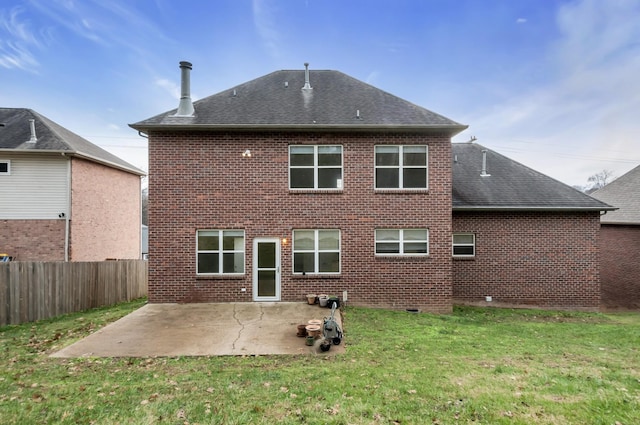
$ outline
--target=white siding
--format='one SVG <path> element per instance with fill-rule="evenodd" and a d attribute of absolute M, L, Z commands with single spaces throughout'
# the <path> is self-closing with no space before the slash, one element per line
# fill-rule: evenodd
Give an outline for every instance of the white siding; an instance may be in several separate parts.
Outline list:
<path fill-rule="evenodd" d="M 58 219 L 60 213 L 69 214 L 68 207 L 69 180 L 68 175 L 69 168 L 68 164 L 69 158 L 61 155 L 47 156 L 32 154 L 30 155 L 1 153 L 0 157 L 11 160 L 11 175 L 0 175 L 0 219 Z"/>

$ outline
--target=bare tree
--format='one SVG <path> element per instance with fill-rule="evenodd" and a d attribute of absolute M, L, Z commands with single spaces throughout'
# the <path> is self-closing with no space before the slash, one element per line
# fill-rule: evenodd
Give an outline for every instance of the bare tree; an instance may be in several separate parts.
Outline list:
<path fill-rule="evenodd" d="M 586 192 L 587 193 L 591 193 L 603 187 L 615 179 L 614 171 L 609 170 L 605 169 L 587 178 L 590 185 Z"/>

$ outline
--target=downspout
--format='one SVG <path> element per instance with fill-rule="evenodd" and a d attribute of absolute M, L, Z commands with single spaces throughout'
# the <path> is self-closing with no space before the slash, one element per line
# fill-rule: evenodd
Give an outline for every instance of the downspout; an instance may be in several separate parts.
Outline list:
<path fill-rule="evenodd" d="M 67 262 L 69 261 L 70 235 L 70 226 L 71 204 L 72 191 L 71 188 L 72 181 L 71 174 L 71 159 L 67 157 L 67 210 L 64 214 L 65 222 L 65 228 L 64 251 L 64 261 Z M 66 157 L 65 153 L 61 153 L 63 157 Z"/>

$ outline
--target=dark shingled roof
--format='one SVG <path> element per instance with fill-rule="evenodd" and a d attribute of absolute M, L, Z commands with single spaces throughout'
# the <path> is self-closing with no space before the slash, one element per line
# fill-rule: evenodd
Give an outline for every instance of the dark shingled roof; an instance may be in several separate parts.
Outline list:
<path fill-rule="evenodd" d="M 0 152 L 4 151 L 19 152 L 58 152 L 80 157 L 112 167 L 121 169 L 139 175 L 145 175 L 146 173 L 107 151 L 93 144 L 87 140 L 30 109 L 22 108 L 0 108 Z M 36 143 L 28 143 L 31 137 L 30 119 L 35 120 Z"/>
<path fill-rule="evenodd" d="M 608 224 L 640 225 L 640 165 L 622 176 L 613 181 L 590 195 L 595 198 L 619 208 L 601 217 L 601 223 Z"/>
<path fill-rule="evenodd" d="M 440 115 L 418 106 L 340 72 L 331 70 L 310 70 L 310 89 L 302 89 L 305 84 L 305 70 L 281 70 L 239 85 L 219 93 L 194 102 L 195 113 L 193 117 L 175 117 L 176 109 L 130 125 L 136 129 L 145 131 L 153 129 L 210 129 L 214 128 L 267 130 L 272 129 L 291 129 L 306 130 L 313 129 L 374 130 L 378 131 L 382 129 L 403 130 L 436 131 L 451 135 L 456 134 L 467 127 Z"/>
<path fill-rule="evenodd" d="M 589 210 L 599 211 L 610 210 L 614 208 L 573 188 L 510 159 L 480 145 L 469 143 L 453 143 L 452 148 L 453 163 L 452 167 L 453 183 L 452 197 L 453 209 L 458 211 L 469 210 Z M 482 176 L 483 151 L 486 151 L 486 176 Z"/>

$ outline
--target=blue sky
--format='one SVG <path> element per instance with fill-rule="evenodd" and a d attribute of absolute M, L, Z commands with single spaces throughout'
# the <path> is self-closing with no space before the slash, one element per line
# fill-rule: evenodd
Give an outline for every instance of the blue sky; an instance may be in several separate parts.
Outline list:
<path fill-rule="evenodd" d="M 0 106 L 31 108 L 139 167 L 147 170 L 146 141 L 126 125 L 177 107 L 180 87 L 178 61 L 192 61 L 191 88 L 195 100 L 280 69 L 302 69 L 305 61 L 314 69 L 336 69 L 470 127 L 453 140 L 462 143 L 475 135 L 477 142 L 570 185 L 586 185 L 588 177 L 606 168 L 619 176 L 640 163 L 640 0 L 628 0 L 209 0 L 3 0 L 0 6 Z"/>

